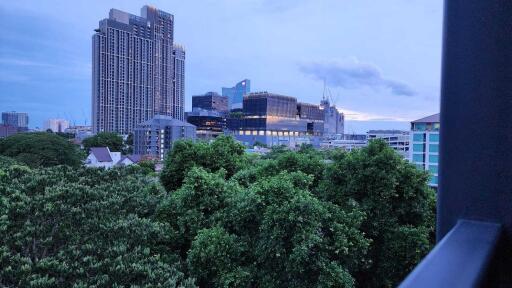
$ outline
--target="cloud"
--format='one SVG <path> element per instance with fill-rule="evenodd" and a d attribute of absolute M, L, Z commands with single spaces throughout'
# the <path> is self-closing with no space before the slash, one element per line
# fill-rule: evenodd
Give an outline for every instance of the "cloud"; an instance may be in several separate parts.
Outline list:
<path fill-rule="evenodd" d="M 408 85 L 400 81 L 386 78 L 382 75 L 381 70 L 376 65 L 359 62 L 356 58 L 349 61 L 334 61 L 314 62 L 304 63 L 298 66 L 301 72 L 318 80 L 326 81 L 327 85 L 348 89 L 359 89 L 367 87 L 375 89 L 383 88 L 389 89 L 393 95 L 408 96 L 413 96 L 416 92 Z"/>

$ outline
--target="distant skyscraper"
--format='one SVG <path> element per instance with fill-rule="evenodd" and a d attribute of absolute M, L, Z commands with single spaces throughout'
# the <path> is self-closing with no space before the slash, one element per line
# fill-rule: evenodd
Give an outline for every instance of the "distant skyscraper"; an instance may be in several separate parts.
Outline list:
<path fill-rule="evenodd" d="M 192 109 L 198 108 L 208 110 L 212 110 L 224 112 L 228 111 L 228 100 L 226 96 L 222 96 L 215 92 L 208 92 L 203 95 L 197 95 L 192 97 Z"/>
<path fill-rule="evenodd" d="M 229 88 L 223 87 L 222 90 L 222 95 L 228 97 L 228 107 L 230 110 L 235 109 L 242 109 L 243 103 L 243 96 L 250 93 L 251 89 L 250 88 L 250 80 L 246 79 L 244 79 L 233 87 Z"/>
<path fill-rule="evenodd" d="M 28 114 L 19 112 L 12 111 L 10 112 L 3 112 L 2 115 L 2 124 L 4 125 L 11 126 L 17 128 L 18 131 L 27 131 L 28 129 L 28 125 L 29 121 Z"/>
<path fill-rule="evenodd" d="M 183 120 L 183 99 L 176 99 L 182 96 L 184 90 L 183 83 L 184 64 L 179 65 L 181 69 L 177 78 L 174 70 L 176 65 L 175 56 L 184 61 L 184 50 L 174 46 L 173 39 L 174 19 L 173 15 L 149 6 L 144 6 L 141 10 L 141 16 L 134 15 L 115 9 L 110 9 L 109 18 L 100 21 L 99 26 L 92 38 L 93 49 L 92 106 L 93 132 L 97 133 L 101 131 L 112 131 L 125 134 L 133 131 L 136 125 L 150 119 L 155 115 L 165 115 Z M 175 90 L 175 82 L 182 84 L 177 94 Z"/>
<path fill-rule="evenodd" d="M 53 131 L 54 132 L 65 132 L 66 129 L 69 128 L 69 123 L 67 120 L 61 119 L 48 119 L 44 124 L 44 130 L 48 130 L 49 129 Z"/>
<path fill-rule="evenodd" d="M 174 87 L 174 94 L 172 100 L 172 112 L 171 116 L 175 118 L 184 121 L 184 110 L 185 88 L 185 50 L 183 46 L 174 44 L 173 48 L 174 66 L 174 75 L 173 79 Z"/>
<path fill-rule="evenodd" d="M 344 135 L 344 114 L 337 110 L 336 106 L 330 104 L 329 100 L 324 98 L 321 102 L 320 107 L 324 112 L 324 136 L 329 137 L 333 137 L 337 135 Z"/>

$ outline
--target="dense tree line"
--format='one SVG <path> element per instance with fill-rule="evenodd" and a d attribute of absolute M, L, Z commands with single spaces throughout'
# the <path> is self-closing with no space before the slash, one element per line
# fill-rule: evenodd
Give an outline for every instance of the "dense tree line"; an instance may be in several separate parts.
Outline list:
<path fill-rule="evenodd" d="M 31 168 L 13 159 L 0 156 L 0 234 L 5 236 L 0 239 L 0 286 L 15 287 L 197 287 L 395 287 L 428 251 L 432 243 L 435 199 L 427 185 L 428 175 L 416 169 L 382 142 L 372 142 L 368 147 L 350 152 L 336 151 L 321 152 L 305 146 L 296 152 L 277 147 L 264 157 L 245 154 L 242 146 L 229 137 L 220 137 L 211 143 L 182 141 L 176 143 L 166 159 L 164 169 L 158 179 L 145 168 L 136 166 L 105 170 L 67 167 Z"/>

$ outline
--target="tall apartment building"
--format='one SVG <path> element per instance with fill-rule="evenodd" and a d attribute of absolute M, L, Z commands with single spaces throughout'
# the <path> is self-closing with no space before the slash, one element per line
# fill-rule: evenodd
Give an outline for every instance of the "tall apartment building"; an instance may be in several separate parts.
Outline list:
<path fill-rule="evenodd" d="M 410 142 L 412 147 L 410 150 L 410 161 L 414 163 L 419 169 L 430 172 L 431 176 L 429 185 L 437 188 L 438 182 L 439 145 L 440 113 L 416 120 L 411 122 Z"/>
<path fill-rule="evenodd" d="M 393 149 L 405 159 L 409 159 L 410 141 L 409 131 L 393 130 L 369 130 L 367 133 L 367 137 L 368 141 L 376 139 L 382 139 Z"/>
<path fill-rule="evenodd" d="M 215 92 L 208 92 L 203 95 L 197 95 L 192 97 L 192 109 L 198 108 L 206 110 L 210 110 L 222 112 L 228 112 L 228 97 L 222 96 Z"/>
<path fill-rule="evenodd" d="M 174 65 L 174 75 L 173 79 L 174 89 L 174 94 L 172 100 L 172 111 L 171 116 L 182 121 L 184 120 L 184 112 L 185 90 L 185 50 L 183 46 L 174 43 L 173 49 Z"/>
<path fill-rule="evenodd" d="M 344 114 L 339 111 L 338 110 L 335 105 L 331 105 L 328 99 L 323 98 L 325 99 L 321 100 L 320 107 L 324 112 L 324 136 L 328 138 L 338 138 L 344 134 Z"/>
<path fill-rule="evenodd" d="M 19 131 L 27 131 L 28 129 L 29 118 L 27 113 L 11 111 L 9 112 L 2 112 L 2 124 L 5 126 L 9 126 L 14 127 Z"/>
<path fill-rule="evenodd" d="M 246 79 L 244 79 L 236 84 L 234 87 L 226 88 L 228 87 L 223 87 L 222 90 L 222 95 L 228 97 L 228 106 L 229 110 L 238 109 L 242 109 L 244 100 L 244 95 L 249 94 L 251 90 L 250 87 L 250 80 Z"/>
<path fill-rule="evenodd" d="M 141 10 L 141 16 L 134 15 L 112 8 L 109 13 L 109 18 L 101 20 L 92 39 L 92 73 L 92 106 L 93 132 L 110 131 L 126 134 L 132 132 L 136 125 L 150 119 L 156 115 L 164 115 L 183 120 L 184 93 L 184 49 L 180 46 L 174 45 L 174 16 L 150 6 L 144 6 Z"/>

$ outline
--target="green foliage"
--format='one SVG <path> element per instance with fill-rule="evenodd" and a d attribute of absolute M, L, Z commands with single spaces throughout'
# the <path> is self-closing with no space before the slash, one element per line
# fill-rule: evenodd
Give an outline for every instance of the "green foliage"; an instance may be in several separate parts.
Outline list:
<path fill-rule="evenodd" d="M 153 216 L 157 206 L 166 194 L 151 178 L 144 177 L 134 169 L 117 169 L 106 171 L 99 169 L 73 169 L 63 166 L 47 169 L 31 170 L 12 166 L 2 170 L 9 177 L 0 178 L 0 244 L 0 286 L 5 287 L 126 287 L 134 285 L 138 287 L 194 287 L 194 283 L 179 271 L 179 258 L 168 248 L 170 225 L 156 221 Z"/>
<path fill-rule="evenodd" d="M 32 167 L 47 167 L 59 165 L 66 165 L 75 167 L 81 164 L 82 155 L 79 151 L 78 147 L 62 137 L 52 133 L 39 132 L 37 133 L 21 133 L 10 136 L 0 141 L 0 155 L 10 157 L 19 162 Z"/>
<path fill-rule="evenodd" d="M 154 160 L 146 159 L 148 160 L 142 160 L 137 163 L 137 165 L 143 168 L 148 170 L 149 171 L 153 172 L 155 171 L 156 163 Z"/>
<path fill-rule="evenodd" d="M 123 152 L 124 147 L 123 138 L 119 134 L 111 132 L 100 132 L 95 135 L 87 138 L 82 141 L 85 150 L 89 153 L 90 148 L 95 147 L 107 147 L 113 152 Z"/>
<path fill-rule="evenodd" d="M 343 207 L 354 200 L 368 216 L 362 225 L 361 229 L 373 242 L 368 255 L 372 262 L 370 269 L 361 272 L 357 275 L 360 285 L 367 287 L 392 287 L 401 281 L 414 266 L 430 249 L 429 241 L 433 232 L 434 225 L 433 206 L 435 206 L 433 192 L 426 184 L 428 180 L 428 174 L 418 170 L 412 165 L 405 161 L 382 141 L 372 141 L 367 147 L 347 153 L 340 153 L 335 157 L 333 165 L 328 166 L 325 179 L 317 190 L 317 194 L 326 200 Z"/>
<path fill-rule="evenodd" d="M 8 157 L 0 157 L 0 282 L 1 287 L 172 287 L 266 287 L 395 287 L 429 250 L 433 241 L 435 197 L 427 185 L 428 175 L 408 163 L 381 141 L 371 142 L 368 147 L 350 152 L 338 151 L 321 152 L 304 145 L 296 152 L 280 147 L 263 157 L 245 155 L 243 147 L 228 137 L 219 137 L 211 143 L 182 141 L 176 143 L 167 157 L 160 181 L 143 164 L 106 170 L 65 167 L 30 168 Z"/>
<path fill-rule="evenodd" d="M 204 142 L 194 143 L 188 140 L 182 141 L 178 141 L 174 144 L 172 149 L 166 158 L 164 168 L 161 174 L 161 182 L 168 191 L 173 191 L 179 188 L 183 182 L 184 177 L 190 169 L 195 166 L 202 166 L 206 171 L 215 172 L 221 169 L 225 170 L 227 177 L 230 177 L 244 165 L 246 160 L 244 156 L 244 146 L 238 143 L 232 137 L 222 136 L 218 136 L 211 144 Z"/>

